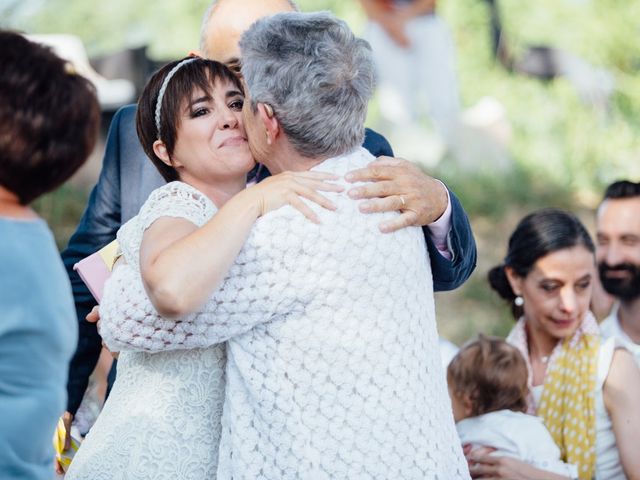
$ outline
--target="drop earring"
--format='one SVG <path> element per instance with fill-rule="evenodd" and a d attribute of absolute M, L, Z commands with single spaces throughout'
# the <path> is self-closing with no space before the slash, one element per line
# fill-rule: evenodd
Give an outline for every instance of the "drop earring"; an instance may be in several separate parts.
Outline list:
<path fill-rule="evenodd" d="M 514 300 L 514 304 L 519 307 L 522 307 L 524 304 L 524 300 L 522 296 L 518 295 L 519 296 L 516 296 Z"/>

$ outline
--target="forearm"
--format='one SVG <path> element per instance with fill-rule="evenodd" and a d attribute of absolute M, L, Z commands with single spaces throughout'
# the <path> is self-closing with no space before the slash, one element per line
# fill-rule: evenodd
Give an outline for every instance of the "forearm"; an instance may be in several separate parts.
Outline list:
<path fill-rule="evenodd" d="M 168 317 L 183 316 L 199 309 L 210 297 L 225 277 L 243 245 L 260 211 L 250 193 L 244 190 L 230 200 L 203 226 L 192 233 L 178 240 L 163 250 L 153 259 L 145 259 L 145 249 L 141 250 L 142 277 L 151 301 L 160 313 Z"/>
<path fill-rule="evenodd" d="M 232 274 L 229 287 L 220 290 L 196 313 L 176 319 L 168 319 L 159 314 L 146 295 L 139 275 L 127 264 L 115 269 L 105 288 L 103 300 L 100 309 L 99 331 L 105 344 L 111 351 L 141 351 L 154 352 L 185 349 L 204 348 L 220 343 L 249 330 L 256 325 L 272 319 L 277 309 L 276 304 L 287 312 L 295 310 L 290 304 L 279 302 L 278 293 L 274 291 L 268 298 L 260 299 L 254 288 L 246 288 L 246 285 L 256 284 L 257 275 L 243 274 L 242 268 L 238 268 L 238 275 Z M 239 286 L 246 283 L 243 288 Z"/>

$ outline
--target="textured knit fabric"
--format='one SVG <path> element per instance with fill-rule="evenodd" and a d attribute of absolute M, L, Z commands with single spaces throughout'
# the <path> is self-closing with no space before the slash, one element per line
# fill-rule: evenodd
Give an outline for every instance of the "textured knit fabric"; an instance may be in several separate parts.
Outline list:
<path fill-rule="evenodd" d="M 52 439 L 59 416 L 65 411 L 66 399 L 67 365 L 72 356 L 77 339 L 77 330 L 71 288 L 52 235 L 45 222 L 41 220 L 15 220 L 0 217 L 0 478 L 16 480 L 43 480 L 52 478 L 54 454 Z"/>
<path fill-rule="evenodd" d="M 221 426 L 221 416 L 224 397 L 224 366 L 226 357 L 223 345 L 215 345 L 208 348 L 165 352 L 153 354 L 141 352 L 123 351 L 119 358 L 117 379 L 101 413 L 75 457 L 66 476 L 66 480 L 103 480 L 131 478 L 140 479 L 192 480 L 215 479 Z M 160 217 L 179 217 L 190 221 L 200 227 L 215 213 L 215 207 L 209 199 L 184 183 L 172 182 L 154 191 L 142 208 L 139 214 L 124 225 L 118 234 L 121 248 L 130 267 L 136 276 L 136 285 L 141 289 L 142 283 L 139 271 L 139 251 L 144 230 Z M 104 298 L 102 304 L 108 306 L 110 300 Z M 137 291 L 146 298 L 144 290 Z"/>
<path fill-rule="evenodd" d="M 523 461 L 543 470 L 572 478 L 577 478 L 577 467 L 560 461 L 560 450 L 546 428 L 541 418 L 523 413 L 506 410 L 500 410 L 459 421 L 456 425 L 462 444 L 471 444 L 475 447 L 485 446 L 497 449 L 492 454 L 496 456 L 509 456 Z"/>
<path fill-rule="evenodd" d="M 469 478 L 455 429 L 438 348 L 430 269 L 422 232 L 416 227 L 383 236 L 377 228 L 380 221 L 395 214 L 361 215 L 356 203 L 343 194 L 328 194 L 338 206 L 337 213 L 315 208 L 323 224 L 315 225 L 288 206 L 259 219 L 225 281 L 205 307 L 206 313 L 192 316 L 177 323 L 162 319 L 149 304 L 130 265 L 117 269 L 107 285 L 101 313 L 103 334 L 112 348 L 158 350 L 203 346 L 227 340 L 227 380 L 218 479 L 257 479 L 322 478 L 333 479 L 380 479 Z M 364 166 L 374 158 L 359 148 L 353 154 L 325 161 L 314 169 L 342 174 Z"/>

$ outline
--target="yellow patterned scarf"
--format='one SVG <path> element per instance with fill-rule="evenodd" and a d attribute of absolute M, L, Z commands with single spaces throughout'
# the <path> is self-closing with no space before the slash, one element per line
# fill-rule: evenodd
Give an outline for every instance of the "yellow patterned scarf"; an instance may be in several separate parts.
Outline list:
<path fill-rule="evenodd" d="M 595 406 L 595 392 L 597 373 L 597 364 L 600 340 L 597 324 L 590 313 L 579 329 L 571 338 L 563 340 L 554 349 L 548 366 L 541 398 L 536 413 L 544 422 L 561 451 L 562 459 L 566 462 L 577 466 L 580 479 L 591 480 L 594 474 L 596 457 L 595 450 L 596 431 Z M 523 318 L 521 328 L 526 338 Z M 525 344 L 528 362 L 528 349 Z"/>

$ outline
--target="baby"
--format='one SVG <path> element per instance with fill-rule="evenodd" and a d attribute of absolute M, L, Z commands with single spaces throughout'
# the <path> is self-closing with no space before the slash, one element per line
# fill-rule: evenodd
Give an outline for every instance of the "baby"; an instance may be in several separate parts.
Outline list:
<path fill-rule="evenodd" d="M 452 360 L 447 369 L 447 378 L 457 430 L 463 445 L 481 446 L 495 448 L 494 455 L 514 457 L 540 469 L 577 479 L 577 468 L 560 460 L 560 451 L 540 418 L 526 413 L 528 392 L 527 380 L 528 374 L 526 363 L 519 351 L 501 339 L 480 335 L 478 339 L 467 343 Z"/>

